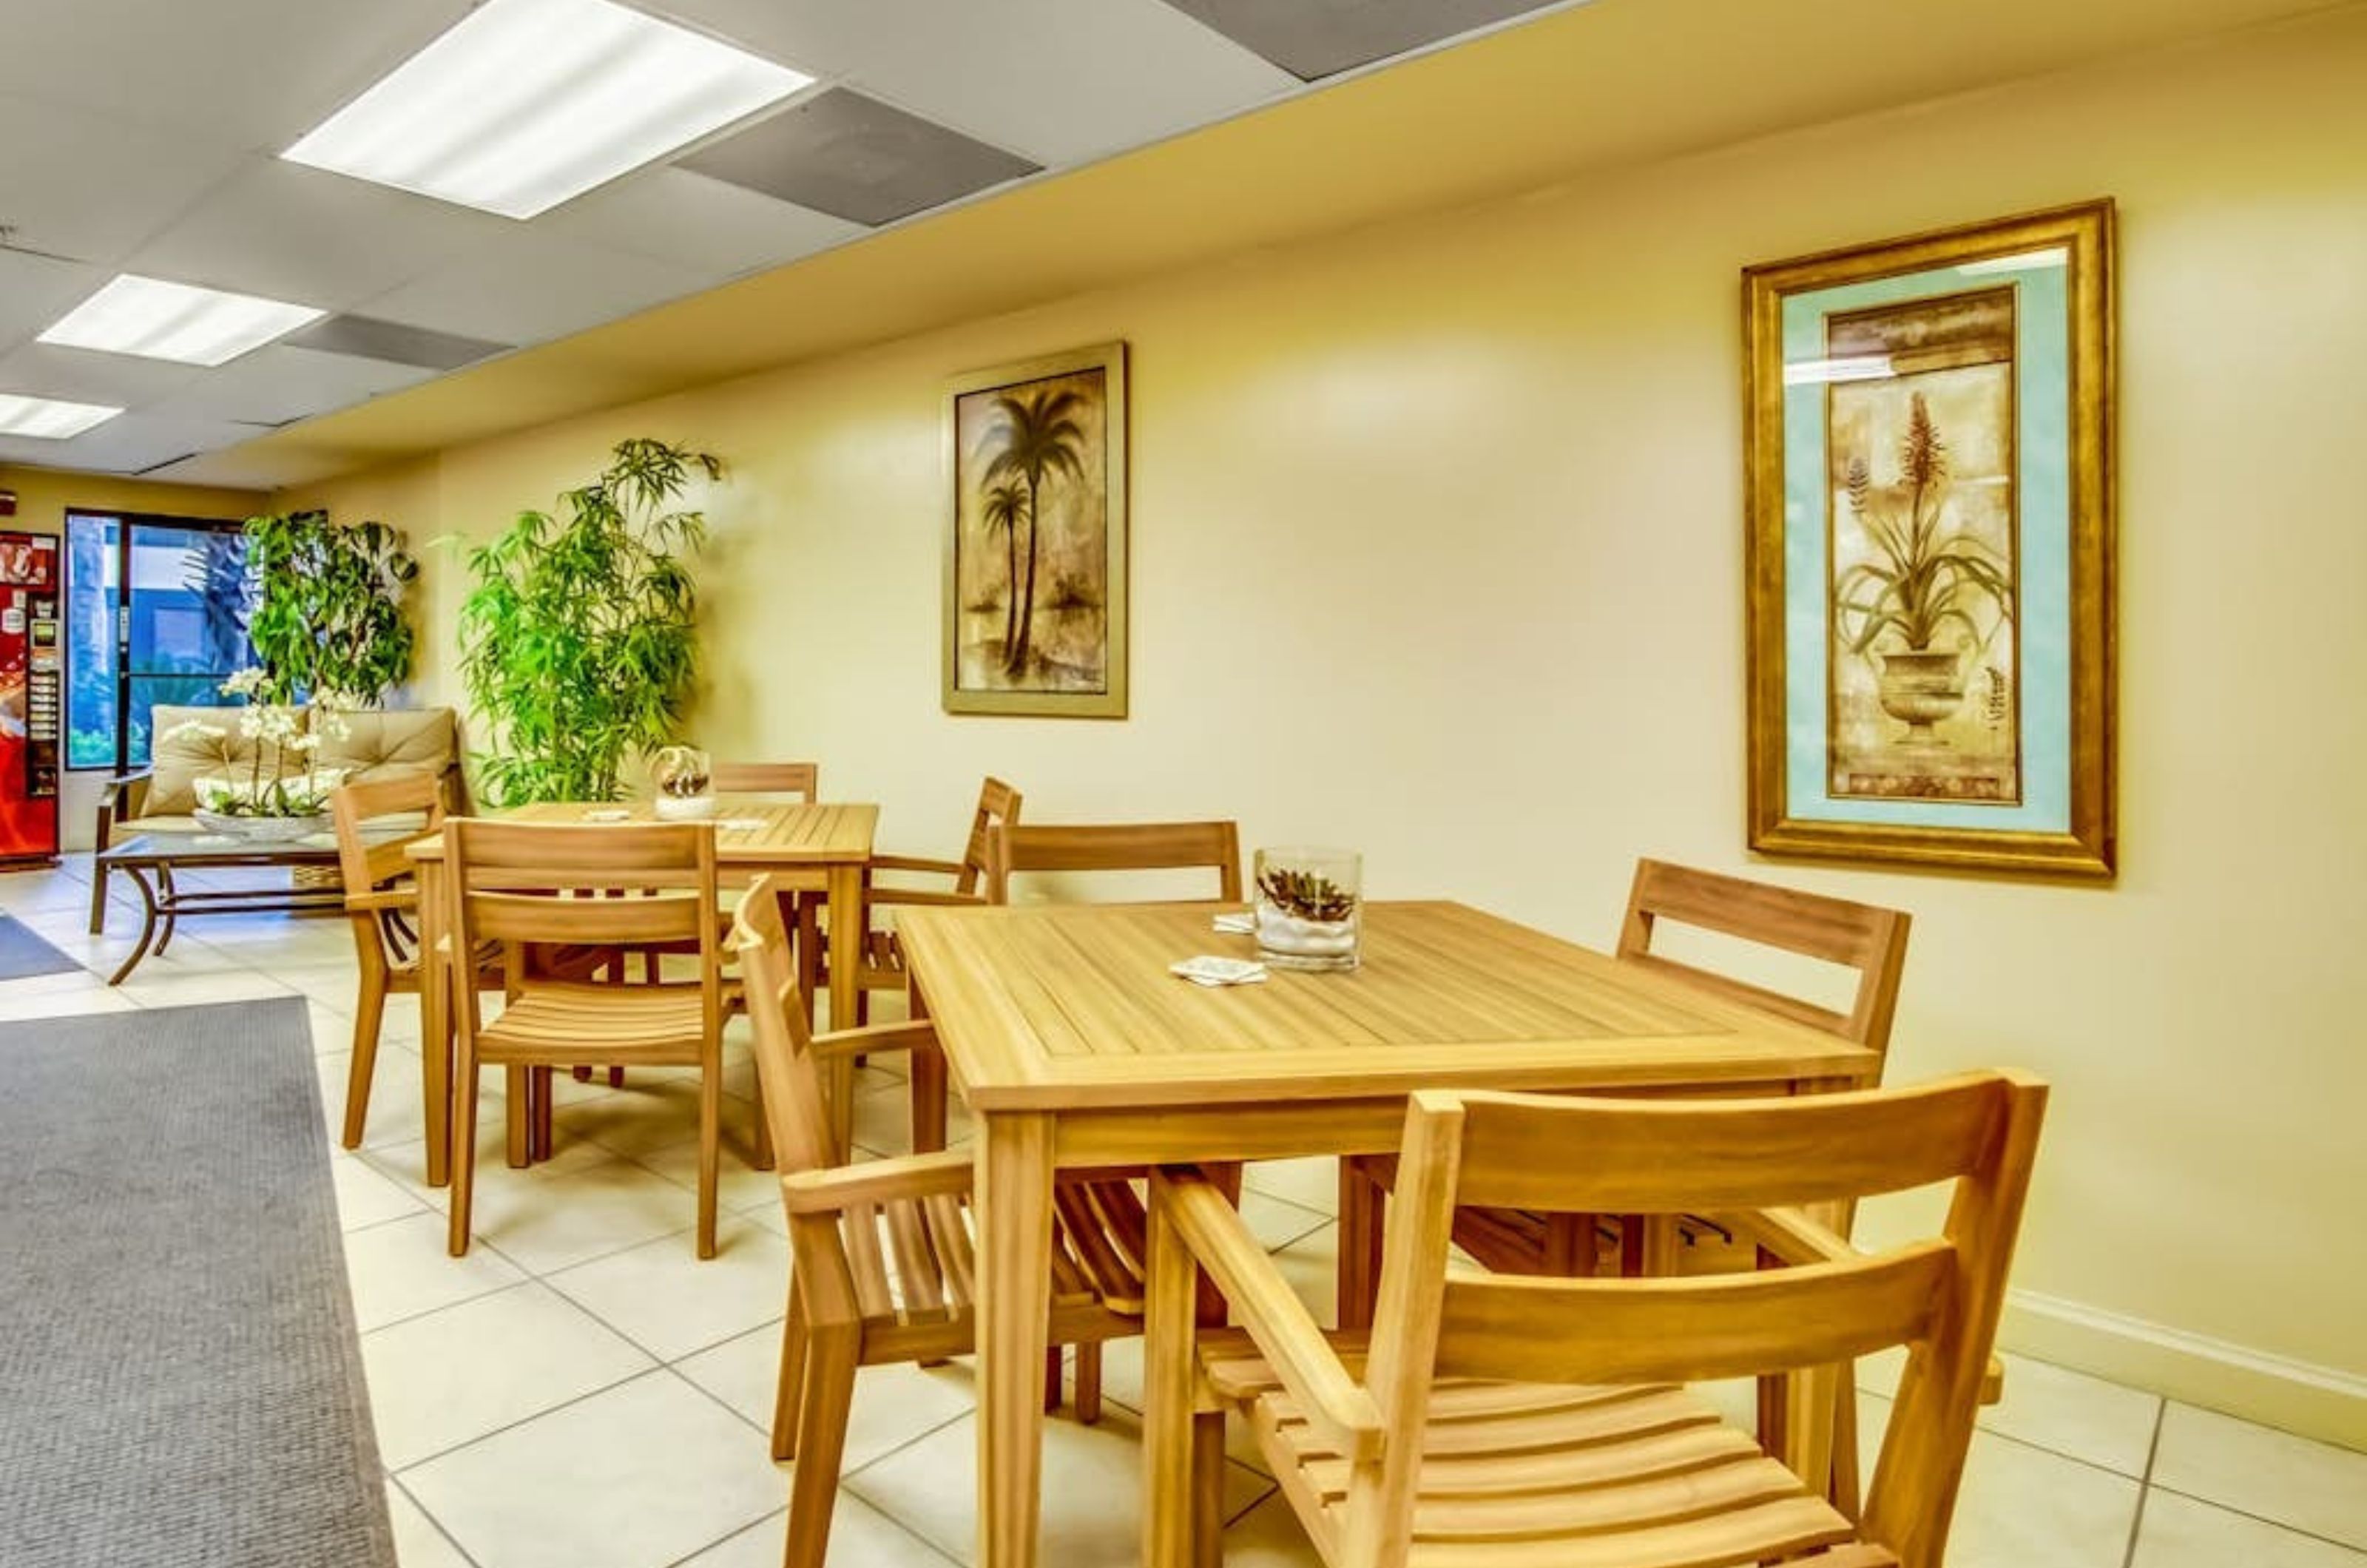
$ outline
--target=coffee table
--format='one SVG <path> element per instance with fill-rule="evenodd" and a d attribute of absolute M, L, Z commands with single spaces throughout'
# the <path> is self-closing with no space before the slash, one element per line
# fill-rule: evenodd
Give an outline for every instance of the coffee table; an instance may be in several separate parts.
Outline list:
<path fill-rule="evenodd" d="M 164 952 L 181 918 L 211 914 L 341 912 L 345 903 L 342 885 L 334 880 L 285 888 L 185 889 L 176 885 L 176 871 L 240 867 L 326 867 L 333 873 L 339 863 L 336 843 L 333 834 L 322 833 L 287 841 L 260 842 L 230 835 L 161 833 L 138 836 L 99 852 L 95 863 L 108 871 L 124 873 L 139 890 L 143 908 L 143 927 L 130 953 L 108 978 L 108 985 L 119 985 L 149 953 Z"/>

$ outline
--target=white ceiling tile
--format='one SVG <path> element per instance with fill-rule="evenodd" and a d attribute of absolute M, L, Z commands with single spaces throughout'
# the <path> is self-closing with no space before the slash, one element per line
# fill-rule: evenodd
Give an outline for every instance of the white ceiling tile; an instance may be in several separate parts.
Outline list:
<path fill-rule="evenodd" d="M 129 412 L 67 441 L 40 441 L 0 436 L 0 458 L 99 472 L 135 474 L 194 453 L 232 446 L 266 433 L 259 426 L 219 421 L 164 417 Z"/>
<path fill-rule="evenodd" d="M 124 123 L 165 128 L 216 146 L 276 154 L 467 13 L 470 0 L 5 0 L 6 48 L 0 51 L 0 90 L 79 105 Z"/>
<path fill-rule="evenodd" d="M 276 425 L 355 404 L 373 396 L 433 378 L 431 370 L 284 345 L 266 347 L 210 373 L 146 409 L 155 415 Z"/>
<path fill-rule="evenodd" d="M 12 229 L 11 243 L 111 268 L 144 240 L 185 211 L 238 166 L 238 153 L 219 146 L 132 129 L 101 116 L 0 93 L 0 223 Z M 9 54 L 16 41 L 11 37 L 0 58 Z"/>
<path fill-rule="evenodd" d="M 734 276 L 783 264 L 868 232 L 863 226 L 685 170 L 663 167 L 640 173 L 532 220 L 537 231 L 724 276 Z"/>
<path fill-rule="evenodd" d="M 29 340 L 108 281 L 108 274 L 97 268 L 7 250 L 0 250 L 0 350 Z"/>
<path fill-rule="evenodd" d="M 335 310 L 350 308 L 503 237 L 511 222 L 414 195 L 274 159 L 257 159 L 214 191 L 199 206 L 135 253 L 129 269 L 153 276 Z"/>
<path fill-rule="evenodd" d="M 365 313 L 374 317 L 514 344 L 525 344 L 568 334 L 712 286 L 724 276 L 527 231 L 518 225 L 502 243 L 462 261 L 449 264 L 365 304 Z"/>
<path fill-rule="evenodd" d="M 1301 85 L 1290 74 L 1158 0 L 999 0 L 995 5 L 946 4 L 945 0 L 870 0 L 861 5 L 781 5 L 778 0 L 662 0 L 662 9 L 798 68 L 839 76 L 908 110 L 1049 165 L 1073 163 L 1208 122 L 1295 90 Z"/>
<path fill-rule="evenodd" d="M 130 409 L 144 407 L 208 374 L 201 367 L 163 360 L 28 342 L 0 356 L 0 391 L 50 396 Z"/>

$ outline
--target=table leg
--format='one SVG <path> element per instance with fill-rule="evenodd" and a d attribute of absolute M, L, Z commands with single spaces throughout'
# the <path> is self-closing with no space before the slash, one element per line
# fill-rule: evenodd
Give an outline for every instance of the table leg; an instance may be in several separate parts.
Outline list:
<path fill-rule="evenodd" d="M 1036 1560 L 1043 1421 L 1041 1382 L 1048 1337 L 1053 1168 L 1053 1118 L 1038 1112 L 989 1112 L 980 1118 L 977 1196 L 979 1229 L 977 1298 L 980 1400 L 978 1461 L 979 1568 L 1032 1568 Z"/>
<path fill-rule="evenodd" d="M 108 986 L 120 985 L 148 953 L 157 927 L 158 907 L 156 895 L 143 868 L 134 865 L 124 868 L 141 894 L 143 924 L 132 952 L 108 978 Z"/>
<path fill-rule="evenodd" d="M 157 900 L 161 921 L 157 939 L 153 951 L 160 956 L 165 953 L 176 930 L 176 908 L 178 897 L 171 863 L 166 863 L 158 864 L 155 874 L 157 882 Z"/>
<path fill-rule="evenodd" d="M 913 1149 L 916 1154 L 938 1152 L 946 1148 L 948 1114 L 946 1062 L 939 1048 L 914 1050 L 907 1059 Z M 914 1021 L 925 1021 L 929 1015 L 925 998 L 916 979 L 908 989 L 910 1014 Z"/>
<path fill-rule="evenodd" d="M 444 936 L 445 912 L 442 863 L 427 860 L 418 863 L 421 897 L 419 902 L 423 1080 L 425 1179 L 430 1187 L 444 1187 L 449 1182 L 452 1055 L 451 971 L 437 951 Z"/>
<path fill-rule="evenodd" d="M 1376 1183 L 1357 1168 L 1353 1159 L 1342 1156 L 1338 1165 L 1339 1222 L 1336 1265 L 1337 1324 L 1342 1330 L 1351 1332 L 1370 1329 L 1376 1301 L 1387 1199 Z"/>
<path fill-rule="evenodd" d="M 866 919 L 860 864 L 832 864 L 828 871 L 827 904 L 832 956 L 830 965 L 829 1026 L 832 1031 L 855 1027 Z"/>

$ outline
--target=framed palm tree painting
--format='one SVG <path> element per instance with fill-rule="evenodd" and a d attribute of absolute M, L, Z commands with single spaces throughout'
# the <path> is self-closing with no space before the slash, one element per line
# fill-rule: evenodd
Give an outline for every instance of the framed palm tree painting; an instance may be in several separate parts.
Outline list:
<path fill-rule="evenodd" d="M 1099 345 L 961 376 L 948 389 L 945 435 L 952 494 L 946 562 L 943 705 L 950 713 L 1125 717 L 1127 703 L 1126 352 L 1123 343 Z"/>
<path fill-rule="evenodd" d="M 2112 488 L 2113 209 L 2097 203 L 1749 268 L 1744 276 L 1751 411 L 1745 446 L 1750 489 L 1750 843 L 1760 852 L 2106 877 L 2114 870 Z"/>

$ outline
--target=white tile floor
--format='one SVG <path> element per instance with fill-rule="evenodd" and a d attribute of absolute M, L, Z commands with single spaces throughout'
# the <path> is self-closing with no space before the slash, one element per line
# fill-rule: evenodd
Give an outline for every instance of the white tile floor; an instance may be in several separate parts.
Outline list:
<path fill-rule="evenodd" d="M 694 1101 L 680 1077 L 640 1073 L 622 1090 L 562 1082 L 556 1159 L 528 1174 L 508 1170 L 499 1154 L 498 1075 L 489 1075 L 476 1246 L 464 1261 L 445 1256 L 442 1194 L 422 1187 L 416 1010 L 393 1003 L 364 1149 L 334 1158 L 349 1268 L 403 1568 L 762 1568 L 779 1560 L 786 1486 L 765 1450 L 787 1259 L 772 1183 L 727 1150 L 719 1258 L 699 1265 L 691 1247 Z M 2367 1568 L 2367 1458 L 2049 1366 L 2009 1358 L 2008 1394 L 1977 1436 L 1949 1559 L 1958 1568 Z M 969 1559 L 973 1392 L 968 1368 L 866 1371 L 858 1385 L 831 1562 L 865 1568 L 943 1568 Z M 111 990 L 96 973 L 0 983 L 0 1018 L 17 1019 L 298 994 L 309 998 L 327 1120 L 342 1112 L 354 985 L 349 936 L 341 921 L 255 917 L 191 921 L 170 951 Z M 1048 1428 L 1045 1560 L 1050 1568 L 1113 1568 L 1136 1562 L 1138 1350 L 1119 1344 L 1110 1350 L 1111 1416 L 1096 1429 L 1057 1419 Z M 1306 1160 L 1254 1168 L 1250 1221 L 1319 1312 L 1330 1310 L 1331 1168 Z M 101 973 L 128 951 L 137 914 L 120 896 L 108 937 L 87 936 L 87 857 L 54 872 L 0 874 L 0 907 Z M 1228 1563 L 1300 1568 L 1317 1561 L 1244 1440 L 1234 1441 Z M 904 1145 L 901 1087 L 888 1072 L 866 1073 L 857 1136 L 882 1150 Z M 1864 1427 L 1877 1433 L 1894 1372 L 1876 1363 L 1863 1375 Z M 727 1136 L 742 1139 L 752 1107 L 738 1095 L 727 1101 Z"/>

